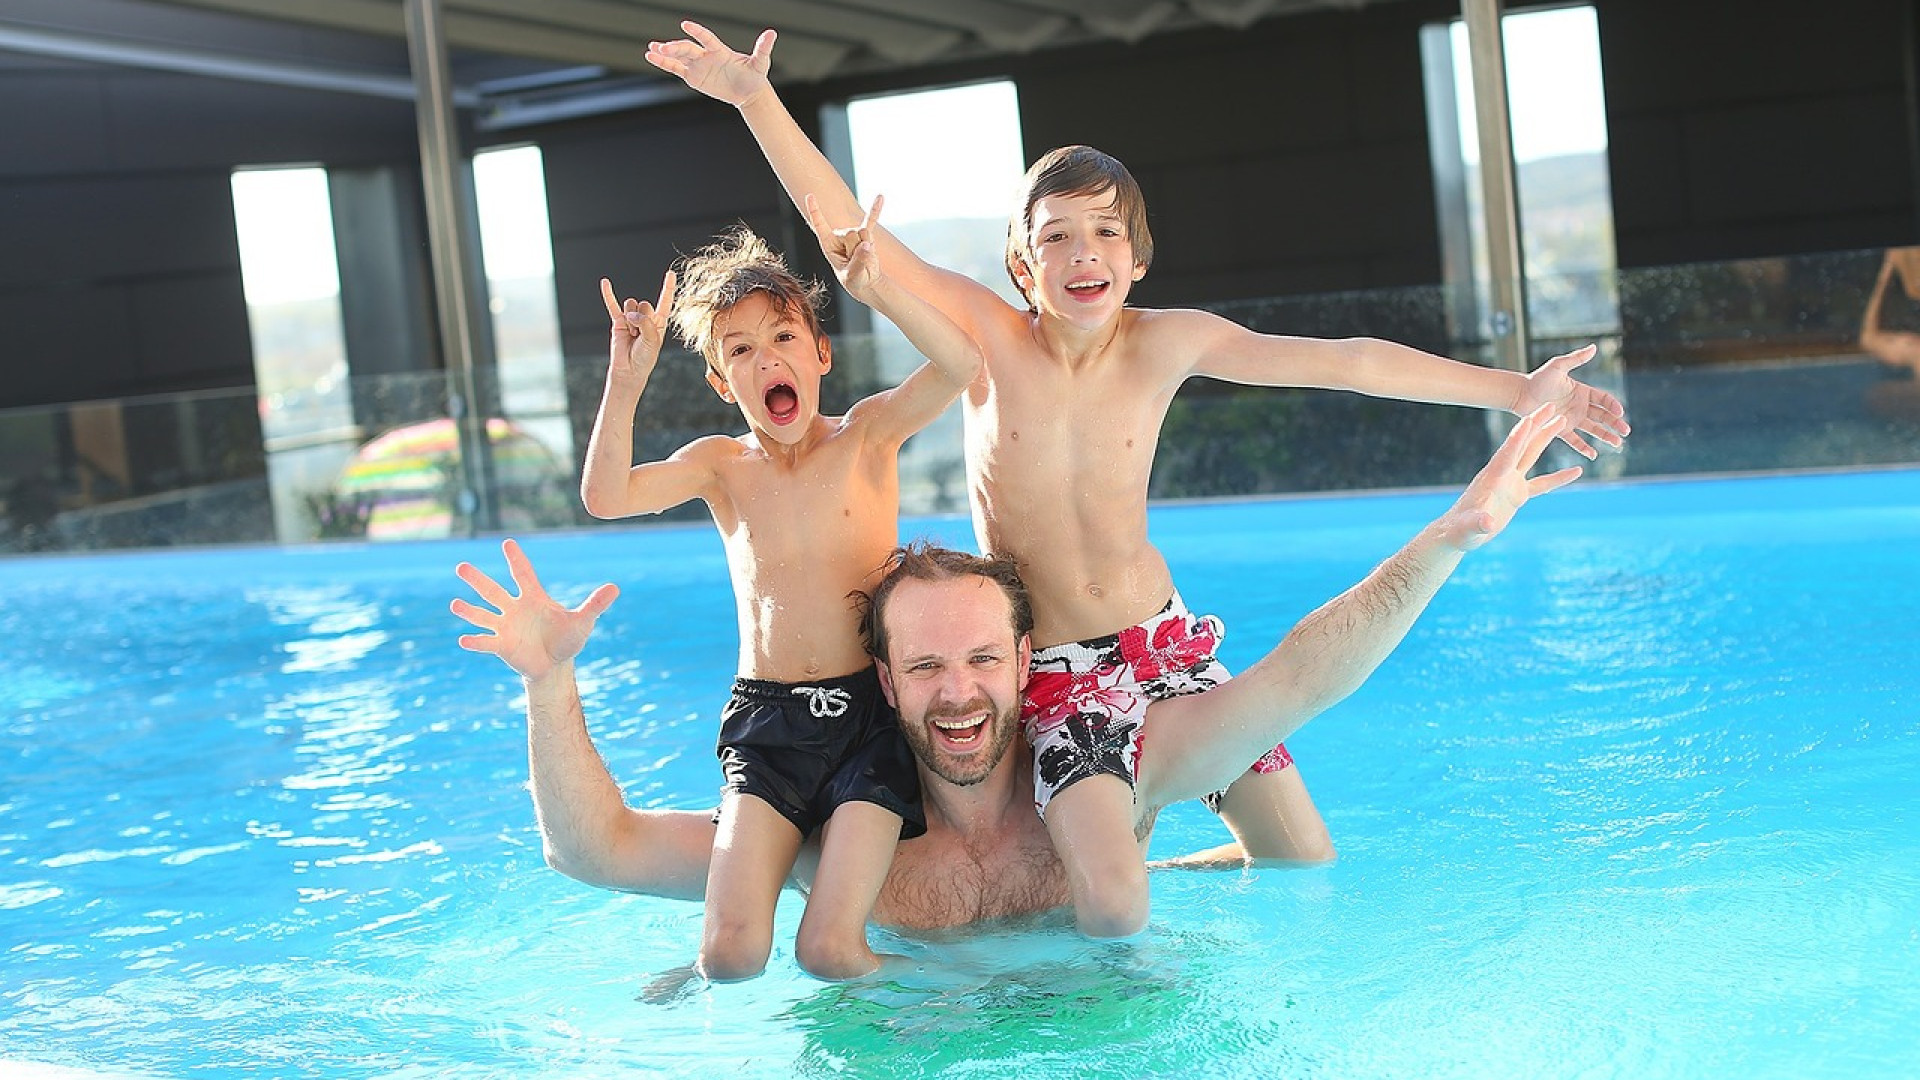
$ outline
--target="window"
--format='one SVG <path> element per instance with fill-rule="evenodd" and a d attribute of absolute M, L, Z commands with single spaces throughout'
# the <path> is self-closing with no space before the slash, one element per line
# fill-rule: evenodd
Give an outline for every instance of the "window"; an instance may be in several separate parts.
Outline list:
<path fill-rule="evenodd" d="M 855 99 L 845 106 L 852 181 L 862 205 L 870 205 L 876 194 L 887 197 L 881 220 L 927 261 L 968 275 L 1020 303 L 1003 265 L 1005 226 L 1016 200 L 1025 162 L 1020 140 L 1018 105 L 1014 84 L 1005 81 Z"/>
<path fill-rule="evenodd" d="M 1004 268 L 1005 229 L 1025 170 L 1015 86 L 1003 81 L 855 99 L 823 116 L 824 148 L 850 182 L 863 205 L 870 205 L 876 194 L 886 196 L 881 222 L 924 260 L 978 280 L 1013 303 L 1024 305 Z M 908 442 L 901 455 L 901 499 L 904 512 L 955 512 L 966 508 L 963 455 L 957 414 L 951 412 Z M 857 332 L 871 327 L 874 374 L 883 385 L 898 383 L 922 361 L 887 320 L 866 318 L 864 308 L 841 298 L 842 329 Z"/>
<path fill-rule="evenodd" d="M 542 154 L 537 146 L 527 145 L 482 151 L 473 156 L 475 199 L 503 412 L 565 462 L 573 458 L 571 426 L 569 422 Z"/>
<path fill-rule="evenodd" d="M 339 293 L 339 276 L 326 172 L 319 168 L 248 169 L 232 174 L 231 182 L 264 436 L 270 441 L 296 438 L 352 424 Z"/>
<path fill-rule="evenodd" d="M 1617 332 L 1618 308 L 1607 133 L 1597 21 L 1593 7 L 1579 6 L 1506 14 L 1503 29 L 1530 337 L 1539 342 L 1575 344 Z M 1465 24 L 1457 20 L 1425 28 L 1422 44 L 1427 76 L 1429 122 L 1446 281 L 1457 301 L 1453 307 L 1457 336 L 1489 339 L 1490 293 L 1472 85 Z"/>
<path fill-rule="evenodd" d="M 282 167 L 237 170 L 230 178 L 276 534 L 283 542 L 310 539 L 316 534 L 315 500 L 323 498 L 352 447 L 353 407 L 349 382 L 329 186 L 325 170 L 315 167 Z"/>

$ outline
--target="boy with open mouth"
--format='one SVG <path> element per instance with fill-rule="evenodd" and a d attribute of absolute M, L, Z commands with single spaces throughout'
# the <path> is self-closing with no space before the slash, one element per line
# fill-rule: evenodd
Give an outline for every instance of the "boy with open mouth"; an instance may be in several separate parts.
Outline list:
<path fill-rule="evenodd" d="M 849 293 L 893 320 L 929 361 L 892 389 L 864 398 L 838 417 L 820 413 L 820 382 L 832 365 L 832 348 L 818 321 L 819 284 L 802 284 L 757 236 L 742 228 L 688 257 L 665 278 L 658 307 L 631 298 L 621 304 L 604 278 L 601 289 L 612 323 L 610 365 L 581 483 L 585 507 L 601 519 L 659 512 L 696 498 L 705 502 L 722 537 L 735 595 L 740 641 L 738 677 L 722 717 L 718 751 L 726 781 L 705 889 L 705 923 L 695 970 L 711 980 L 746 978 L 761 972 L 770 953 L 775 905 L 803 843 L 818 836 L 822 855 L 795 942 L 795 960 L 818 978 L 851 978 L 881 966 L 866 939 L 866 924 L 899 838 L 924 832 L 915 764 L 864 648 L 855 596 L 869 589 L 898 541 L 898 453 L 903 442 L 938 416 L 977 375 L 981 359 L 973 343 L 936 309 L 898 288 L 878 263 L 871 237 L 878 201 L 858 227 L 834 232 L 815 217 L 822 249 Z M 662 460 L 633 464 L 634 413 L 659 353 L 670 316 L 688 347 L 706 359 L 709 385 L 743 414 L 746 433 L 698 438 Z"/>

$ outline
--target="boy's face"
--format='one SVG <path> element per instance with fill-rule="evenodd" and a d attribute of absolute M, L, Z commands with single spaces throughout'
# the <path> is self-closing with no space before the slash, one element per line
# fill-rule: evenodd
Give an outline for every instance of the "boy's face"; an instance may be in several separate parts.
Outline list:
<path fill-rule="evenodd" d="M 1022 264 L 1022 282 L 1036 310 L 1091 329 L 1106 323 L 1123 308 L 1132 283 L 1144 276 L 1146 267 L 1136 261 L 1124 219 L 1116 208 L 1117 193 L 1112 190 L 1090 195 L 1050 195 L 1035 201 L 1031 217 L 1033 224 L 1027 238 L 1030 258 Z"/>
<path fill-rule="evenodd" d="M 831 349 L 826 337 L 816 337 L 800 312 L 782 314 L 764 292 L 755 291 L 716 318 L 713 331 L 718 353 L 706 376 L 721 399 L 737 404 L 752 429 L 760 436 L 785 444 L 797 443 L 807 434 L 819 412 L 819 383 L 831 365 Z"/>

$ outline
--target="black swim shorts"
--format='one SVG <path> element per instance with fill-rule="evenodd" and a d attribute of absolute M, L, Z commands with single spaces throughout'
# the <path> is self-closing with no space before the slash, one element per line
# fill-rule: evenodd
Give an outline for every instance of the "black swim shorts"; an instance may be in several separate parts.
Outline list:
<path fill-rule="evenodd" d="M 902 839 L 926 832 L 916 762 L 881 691 L 876 670 L 871 666 L 850 675 L 802 685 L 738 678 L 722 715 L 717 753 L 725 776 L 724 789 L 761 797 L 797 827 L 803 837 L 811 836 L 843 802 L 872 802 L 903 817 Z"/>

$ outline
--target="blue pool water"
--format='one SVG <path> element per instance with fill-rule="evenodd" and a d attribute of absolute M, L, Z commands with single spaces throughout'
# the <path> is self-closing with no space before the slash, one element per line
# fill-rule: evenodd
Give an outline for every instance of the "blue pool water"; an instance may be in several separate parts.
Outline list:
<path fill-rule="evenodd" d="M 1291 741 L 1342 852 L 1327 869 L 1155 873 L 1153 927 L 1134 943 L 1089 945 L 1052 919 L 879 944 L 919 959 L 912 980 L 831 986 L 800 976 L 790 958 L 799 905 L 784 903 L 770 973 L 660 1006 L 635 1000 L 650 976 L 689 959 L 699 939 L 698 906 L 594 891 L 543 867 L 528 796 L 518 684 L 496 660 L 456 650 L 454 562 L 502 566 L 493 541 L 0 561 L 0 1074 L 31 1061 L 135 1076 L 704 1076 L 1897 1077 L 1920 1071 L 1920 470 L 1575 488 L 1530 506 L 1509 533 L 1470 558 L 1400 650 L 1360 693 Z M 557 593 L 575 598 L 605 579 L 624 588 L 581 667 L 587 708 L 604 754 L 636 804 L 706 806 L 718 783 L 710 747 L 735 648 L 728 585 L 710 527 L 531 537 L 526 547 Z M 1190 603 L 1227 619 L 1227 661 L 1244 667 L 1307 609 L 1355 580 L 1450 500 L 1422 494 L 1155 508 L 1153 525 Z M 1225 835 L 1203 810 L 1180 807 L 1162 818 L 1155 855 L 1209 846 Z M 969 543 L 964 521 L 909 521 L 907 531 Z"/>

